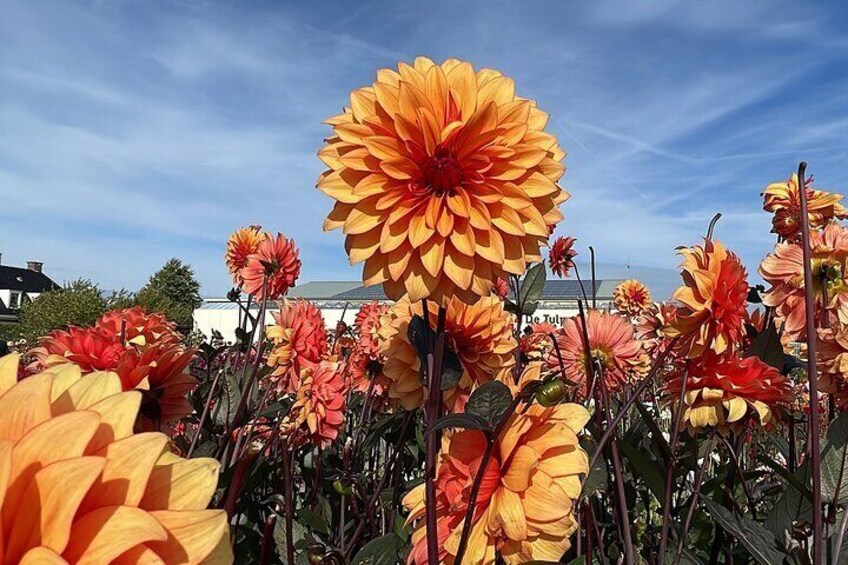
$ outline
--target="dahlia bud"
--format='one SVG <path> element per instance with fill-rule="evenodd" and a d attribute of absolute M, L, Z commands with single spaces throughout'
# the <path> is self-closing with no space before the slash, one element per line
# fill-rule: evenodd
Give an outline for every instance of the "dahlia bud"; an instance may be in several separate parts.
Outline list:
<path fill-rule="evenodd" d="M 536 398 L 540 405 L 547 408 L 555 406 L 564 400 L 568 388 L 564 381 L 558 378 L 554 378 L 544 383 L 536 393 Z"/>

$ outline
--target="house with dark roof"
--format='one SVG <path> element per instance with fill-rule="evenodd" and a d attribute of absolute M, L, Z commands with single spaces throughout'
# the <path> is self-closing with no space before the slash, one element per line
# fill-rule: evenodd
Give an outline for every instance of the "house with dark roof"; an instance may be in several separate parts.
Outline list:
<path fill-rule="evenodd" d="M 333 328 L 339 320 L 351 324 L 356 314 L 362 304 L 374 301 L 387 303 L 391 302 L 384 293 L 382 285 L 364 287 L 360 282 L 340 281 L 315 281 L 301 284 L 291 289 L 288 294 L 289 299 L 305 298 L 319 308 L 327 326 Z M 561 324 L 566 318 L 576 315 L 578 311 L 578 300 L 594 298 L 599 308 L 606 309 L 610 307 L 614 289 L 622 280 L 595 280 L 594 293 L 591 281 L 584 281 L 582 285 L 576 280 L 547 280 L 537 309 L 532 315 L 524 319 L 525 323 L 542 322 Z M 209 337 L 214 329 L 228 340 L 234 340 L 234 329 L 239 326 L 241 313 L 239 305 L 224 298 L 207 298 L 194 313 L 194 327 Z M 270 303 L 268 309 L 270 314 L 278 311 L 277 303 Z M 273 323 L 273 316 L 267 315 L 266 323 Z M 254 303 L 251 308 L 258 311 L 258 306 Z"/>
<path fill-rule="evenodd" d="M 17 322 L 19 311 L 22 305 L 33 300 L 42 293 L 59 288 L 59 285 L 43 273 L 43 263 L 36 261 L 28 261 L 26 268 L 2 265 L 0 261 L 0 323 Z"/>

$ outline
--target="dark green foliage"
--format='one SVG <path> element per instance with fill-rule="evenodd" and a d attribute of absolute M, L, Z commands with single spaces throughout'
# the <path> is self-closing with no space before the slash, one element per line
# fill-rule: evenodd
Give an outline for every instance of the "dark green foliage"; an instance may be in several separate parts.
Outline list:
<path fill-rule="evenodd" d="M 200 296 L 200 284 L 196 279 L 192 268 L 178 259 L 172 257 L 157 272 L 152 275 L 144 287 L 139 290 L 135 298 L 136 303 L 150 312 L 162 312 L 184 330 L 191 327 L 194 310 L 202 304 L 202 300 Z"/>
<path fill-rule="evenodd" d="M 66 328 L 71 325 L 82 326 L 91 326 L 109 307 L 109 302 L 97 285 L 86 279 L 78 279 L 57 290 L 46 292 L 40 295 L 33 301 L 22 305 L 20 315 L 20 336 L 32 343 L 39 337 L 53 330 Z"/>

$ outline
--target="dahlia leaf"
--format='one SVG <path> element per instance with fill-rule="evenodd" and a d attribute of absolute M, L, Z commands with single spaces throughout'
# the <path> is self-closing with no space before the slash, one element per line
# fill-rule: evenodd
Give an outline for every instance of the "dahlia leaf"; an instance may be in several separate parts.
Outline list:
<path fill-rule="evenodd" d="M 463 372 L 463 368 L 457 355 L 451 348 L 445 345 L 443 355 L 443 361 L 441 387 L 442 391 L 448 390 L 455 387 L 458 384 Z"/>
<path fill-rule="evenodd" d="M 541 298 L 546 280 L 546 272 L 544 262 L 540 262 L 529 269 L 521 283 L 518 300 L 523 309 L 532 304 L 536 304 Z M 524 314 L 529 314 L 525 310 Z"/>
<path fill-rule="evenodd" d="M 504 414 L 508 409 L 513 400 L 511 392 L 508 386 L 499 381 L 490 381 L 483 384 L 473 391 L 469 398 L 466 408 L 466 413 L 480 418 L 487 423 L 489 429 L 494 429 Z"/>
<path fill-rule="evenodd" d="M 352 559 L 351 565 L 396 565 L 400 560 L 399 553 L 403 546 L 401 541 L 395 534 L 391 533 L 372 540 L 365 545 Z"/>
<path fill-rule="evenodd" d="M 486 431 L 490 429 L 487 421 L 473 414 L 464 413 L 462 414 L 448 414 L 440 418 L 427 432 L 428 434 L 433 433 L 446 428 L 457 428 L 472 429 Z"/>
<path fill-rule="evenodd" d="M 751 346 L 745 353 L 745 357 L 755 356 L 759 358 L 767 364 L 781 371 L 784 365 L 784 352 L 782 344 L 773 321 L 769 326 L 759 333 Z"/>
<path fill-rule="evenodd" d="M 778 549 L 776 540 L 774 535 L 759 523 L 749 519 L 737 517 L 730 511 L 708 498 L 702 498 L 709 514 L 716 520 L 718 524 L 739 541 L 756 561 L 762 565 L 772 565 L 776 563 L 783 563 L 786 555 Z"/>
<path fill-rule="evenodd" d="M 846 462 L 848 462 L 848 415 L 843 414 L 831 423 L 827 435 L 827 441 L 822 451 L 821 459 L 822 465 L 822 496 L 827 501 L 842 504 L 848 501 L 848 472 L 846 472 Z"/>
<path fill-rule="evenodd" d="M 634 445 L 627 441 L 623 441 L 619 443 L 619 448 L 629 464 L 635 477 L 640 478 L 650 490 L 657 500 L 663 500 L 664 480 L 664 474 L 658 462 L 644 453 L 638 450 Z"/>

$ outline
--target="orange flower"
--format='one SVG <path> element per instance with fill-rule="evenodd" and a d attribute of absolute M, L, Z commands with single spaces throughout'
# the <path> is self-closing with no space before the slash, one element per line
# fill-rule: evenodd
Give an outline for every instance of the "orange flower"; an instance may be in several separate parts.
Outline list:
<path fill-rule="evenodd" d="M 768 255 L 760 264 L 760 275 L 772 286 L 763 296 L 763 303 L 767 306 L 774 307 L 777 315 L 783 322 L 783 330 L 788 339 L 799 341 L 806 339 L 806 317 L 803 250 L 800 243 L 777 243 L 774 253 Z M 822 294 L 826 289 L 828 300 L 828 307 L 834 309 L 843 323 L 848 321 L 848 229 L 836 224 L 830 224 L 822 231 L 810 232 L 811 258 L 817 321 L 822 318 Z"/>
<path fill-rule="evenodd" d="M 670 302 L 663 302 L 658 304 L 652 304 L 638 319 L 636 325 L 636 338 L 642 341 L 647 351 L 652 354 L 656 353 L 658 349 L 665 345 L 668 339 L 665 329 L 671 325 L 676 318 L 678 307 Z"/>
<path fill-rule="evenodd" d="M 109 563 L 113 562 L 232 563 L 227 516 L 222 510 L 205 510 L 217 488 L 218 462 L 208 458 L 185 460 L 169 452 L 167 436 L 159 433 L 132 434 L 142 395 L 136 391 L 122 392 L 120 380 L 115 373 L 97 372 L 82 378 L 78 365 L 60 365 L 16 383 L 18 355 L 0 357 L 0 496 L 3 500 L 0 516 L 0 560 L 4 563 Z"/>
<path fill-rule="evenodd" d="M 520 349 L 525 360 L 529 362 L 541 360 L 550 352 L 553 344 L 553 339 L 550 334 L 555 334 L 559 331 L 557 327 L 547 322 L 531 323 L 525 330 L 525 334 L 520 337 L 519 344 Z"/>
<path fill-rule="evenodd" d="M 680 337 L 679 345 L 683 354 L 691 358 L 698 357 L 708 350 L 718 354 L 735 351 L 741 341 L 744 331 L 743 323 L 746 318 L 748 285 L 746 271 L 739 258 L 717 241 L 705 239 L 705 245 L 679 249 L 684 259 L 681 265 L 684 285 L 676 290 L 672 298 L 680 303 L 675 319 L 665 331 L 669 337 Z"/>
<path fill-rule="evenodd" d="M 516 343 L 512 332 L 513 316 L 505 311 L 501 300 L 491 295 L 479 299 L 475 304 L 469 305 L 454 297 L 447 303 L 445 326 L 448 346 L 456 353 L 463 368 L 463 373 L 456 388 L 445 392 L 445 403 L 460 412 L 468 393 L 474 385 L 496 379 L 501 374 L 510 370 L 515 363 L 514 354 Z M 381 351 L 387 359 L 384 369 L 386 375 L 392 382 L 389 391 L 389 397 L 397 400 L 403 409 L 412 410 L 422 405 L 427 394 L 420 380 L 420 362 L 414 347 L 409 343 L 408 326 L 414 315 L 422 315 L 421 301 L 412 303 L 405 298 L 392 306 L 384 318 L 380 330 L 382 342 Z M 438 314 L 438 306 L 433 301 L 428 301 L 430 323 L 434 324 Z"/>
<path fill-rule="evenodd" d="M 739 358 L 735 356 L 723 356 L 707 353 L 698 362 L 689 364 L 682 419 L 683 429 L 689 429 L 694 432 L 706 427 L 717 427 L 723 434 L 730 428 L 740 426 L 756 415 L 763 426 L 775 420 L 775 412 L 792 400 L 791 385 L 778 370 L 755 357 Z M 681 369 L 670 374 L 663 390 L 663 401 L 667 404 L 678 403 L 686 370 Z"/>
<path fill-rule="evenodd" d="M 253 254 L 257 253 L 260 243 L 268 238 L 268 234 L 261 232 L 261 226 L 257 225 L 240 228 L 232 233 L 227 243 L 227 247 L 225 257 L 226 264 L 229 272 L 232 275 L 234 284 L 241 289 L 244 283 L 241 274 L 241 270 L 247 266 L 249 256 Z"/>
<path fill-rule="evenodd" d="M 148 313 L 139 306 L 111 311 L 105 314 L 95 323 L 95 327 L 102 329 L 106 333 L 121 339 L 125 342 L 141 348 L 149 346 L 166 344 L 173 345 L 180 343 L 182 337 L 176 330 L 175 324 L 171 322 L 161 313 Z"/>
<path fill-rule="evenodd" d="M 537 561 L 557 562 L 570 547 L 570 536 L 578 528 L 572 506 L 580 494 L 580 475 L 588 472 L 588 458 L 578 441 L 577 434 L 589 419 L 588 411 L 576 404 L 561 404 L 548 409 L 534 403 L 526 412 L 519 411 L 510 418 L 485 468 L 480 470 L 482 456 L 487 442 L 483 432 L 468 429 L 443 436 L 436 481 L 438 527 L 439 563 L 452 563 L 457 553 L 474 478 L 478 472 L 485 472 L 477 498 L 464 563 L 494 565 L 496 550 L 508 565 Z M 402 502 L 411 511 L 406 523 L 415 523 L 408 564 L 419 565 L 427 564 L 426 529 L 422 518 L 425 513 L 425 485 L 421 484 L 413 489 Z"/>
<path fill-rule="evenodd" d="M 381 319 L 389 309 L 387 305 L 377 302 L 370 302 L 372 303 L 363 304 L 356 316 L 355 321 L 358 336 L 357 347 L 368 354 L 377 354 L 379 351 L 379 331 Z"/>
<path fill-rule="evenodd" d="M 762 194 L 764 201 L 763 209 L 774 214 L 772 231 L 787 240 L 794 241 L 800 239 L 801 229 L 800 193 L 797 173 L 793 173 L 787 181 L 775 183 L 768 185 Z M 806 181 L 806 189 L 809 224 L 812 229 L 821 229 L 834 219 L 843 219 L 848 218 L 848 211 L 840 202 L 844 195 L 812 189 L 808 186 L 813 182 L 811 178 Z"/>
<path fill-rule="evenodd" d="M 260 300 L 264 298 L 274 300 L 283 297 L 286 293 L 295 283 L 300 273 L 301 263 L 298 257 L 298 252 L 293 240 L 289 240 L 282 235 L 278 233 L 276 237 L 267 236 L 260 243 L 256 252 L 248 256 L 247 264 L 239 272 L 243 282 L 244 291 Z"/>
<path fill-rule="evenodd" d="M 836 327 L 819 329 L 817 339 L 818 346 L 817 355 L 817 363 L 819 371 L 819 391 L 833 395 L 838 404 L 845 405 L 848 400 L 848 326 L 840 325 Z"/>
<path fill-rule="evenodd" d="M 502 300 L 508 297 L 510 292 L 509 287 L 507 281 L 500 277 L 496 279 L 496 280 L 493 286 L 493 294 L 497 296 Z"/>
<path fill-rule="evenodd" d="M 638 280 L 630 279 L 621 283 L 614 289 L 613 296 L 613 302 L 620 313 L 633 318 L 645 313 L 652 304 L 651 294 L 646 286 Z"/>
<path fill-rule="evenodd" d="M 607 391 L 614 392 L 620 390 L 623 384 L 644 375 L 647 371 L 647 358 L 641 342 L 635 339 L 633 326 L 619 315 L 597 310 L 589 310 L 586 314 L 586 328 L 588 335 L 590 358 L 602 367 Z M 556 338 L 562 358 L 566 377 L 572 381 L 581 385 L 580 393 L 584 399 L 588 394 L 588 378 L 589 362 L 585 353 L 582 319 L 578 316 L 567 319 Z M 548 353 L 547 364 L 551 369 L 559 369 L 559 360 L 554 351 Z M 594 370 L 595 377 L 600 377 L 599 372 Z"/>
<path fill-rule="evenodd" d="M 337 201 L 324 224 L 325 229 L 343 228 L 351 263 L 364 262 L 363 278 L 366 285 L 383 284 L 386 294 L 395 301 L 407 293 L 412 303 L 428 297 L 440 304 L 453 295 L 472 303 L 475 297 L 489 295 L 495 278 L 524 272 L 528 263 L 541 260 L 540 248 L 562 216 L 557 207 L 569 197 L 557 184 L 565 169 L 560 162 L 565 155 L 554 136 L 543 131 L 548 117 L 529 100 L 515 96 L 514 81 L 491 69 L 475 71 L 469 63 L 450 59 L 439 65 L 422 56 L 411 66 L 400 62 L 398 72 L 383 68 L 372 86 L 352 91 L 350 108 L 327 122 L 335 131 L 318 155 L 329 168 L 318 180 L 318 188 Z"/>
<path fill-rule="evenodd" d="M 280 312 L 274 315 L 275 324 L 267 329 L 267 336 L 273 344 L 267 363 L 273 370 L 269 379 L 278 396 L 296 392 L 300 386 L 300 375 L 304 369 L 313 367 L 322 360 L 327 351 L 327 336 L 325 324 L 320 312 L 312 303 L 300 299 L 293 302 L 285 300 L 281 306 Z"/>
<path fill-rule="evenodd" d="M 139 412 L 139 427 L 145 430 L 156 430 L 191 413 L 193 408 L 186 398 L 187 394 L 197 386 L 198 381 L 188 373 L 188 367 L 197 351 L 185 348 L 175 341 L 176 335 L 169 326 L 159 326 L 162 318 L 156 315 L 149 317 L 132 310 L 108 312 L 94 328 L 72 328 L 52 332 L 41 339 L 41 345 L 30 352 L 35 358 L 35 371 L 70 362 L 78 365 L 84 374 L 100 371 L 113 371 L 119 376 L 123 391 L 137 389 L 143 391 L 144 401 Z M 136 320 L 131 327 L 124 323 L 125 337 L 133 335 L 132 339 L 122 342 L 120 332 L 114 331 L 119 320 Z"/>
<path fill-rule="evenodd" d="M 328 447 L 337 436 L 344 423 L 344 412 L 346 408 L 346 389 L 344 377 L 337 363 L 324 361 L 312 367 L 304 368 L 300 376 L 301 382 L 295 401 L 281 426 L 293 448 L 309 444 L 324 448 Z"/>
<path fill-rule="evenodd" d="M 573 248 L 576 239 L 572 237 L 559 237 L 554 242 L 551 247 L 549 254 L 549 261 L 551 272 L 562 278 L 568 277 L 571 269 L 575 266 L 574 259 L 578 254 Z"/>

